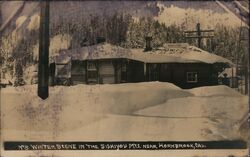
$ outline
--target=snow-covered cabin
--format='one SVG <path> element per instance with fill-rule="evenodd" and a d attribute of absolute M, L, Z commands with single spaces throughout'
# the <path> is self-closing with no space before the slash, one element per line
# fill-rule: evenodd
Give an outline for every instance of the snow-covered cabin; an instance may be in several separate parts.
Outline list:
<path fill-rule="evenodd" d="M 51 57 L 50 72 L 52 84 L 64 84 L 69 85 L 82 84 L 105 84 L 132 82 L 154 81 L 171 82 L 183 88 L 189 88 L 201 86 L 214 85 L 218 84 L 218 74 L 228 67 L 234 66 L 232 62 L 224 58 L 202 50 L 196 47 L 185 44 L 167 44 L 158 49 L 153 49 L 149 51 L 145 52 L 144 49 L 128 49 L 106 43 L 101 43 L 95 45 L 82 47 L 77 49 L 67 50 L 62 50 L 54 56 Z"/>

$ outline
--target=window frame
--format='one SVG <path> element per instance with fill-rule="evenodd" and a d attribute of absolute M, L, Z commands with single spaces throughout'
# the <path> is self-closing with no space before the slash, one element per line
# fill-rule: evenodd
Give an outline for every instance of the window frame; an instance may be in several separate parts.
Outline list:
<path fill-rule="evenodd" d="M 187 72 L 186 73 L 186 82 L 189 83 L 198 83 L 198 72 L 194 71 L 189 71 Z M 194 76 L 190 77 L 190 75 L 191 74 Z M 191 79 L 193 80 L 190 80 Z"/>
<path fill-rule="evenodd" d="M 87 64 L 87 71 L 97 71 L 97 63 L 94 61 L 88 61 Z"/>
<path fill-rule="evenodd" d="M 69 63 L 56 63 L 55 68 L 55 76 L 59 78 L 69 78 L 71 75 L 71 67 Z M 62 71 L 58 69 L 62 69 L 65 70 L 66 73 L 63 74 L 61 73 Z M 64 67 L 61 67 L 62 66 Z M 59 68 L 60 67 L 62 68 Z"/>
<path fill-rule="evenodd" d="M 99 82 L 99 75 L 98 66 L 98 62 L 95 60 L 90 60 L 88 61 L 87 62 L 86 71 L 87 79 L 87 83 L 90 84 L 94 83 L 94 84 Z"/>

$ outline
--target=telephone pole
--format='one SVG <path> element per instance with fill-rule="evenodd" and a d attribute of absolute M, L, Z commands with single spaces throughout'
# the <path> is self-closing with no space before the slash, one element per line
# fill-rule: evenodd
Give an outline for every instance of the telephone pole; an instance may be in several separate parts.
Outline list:
<path fill-rule="evenodd" d="M 193 38 L 197 39 L 197 44 L 200 49 L 201 47 L 201 42 L 202 38 L 210 38 L 214 37 L 214 30 L 201 30 L 200 25 L 200 23 L 197 23 L 196 27 L 196 31 L 187 31 L 183 32 L 185 33 L 185 39 L 188 39 Z"/>
<path fill-rule="evenodd" d="M 48 71 L 49 57 L 49 0 L 41 0 L 40 3 L 41 7 L 40 18 L 40 27 L 39 34 L 40 32 L 39 41 L 39 56 L 38 75 L 38 96 L 43 99 L 44 99 L 48 98 L 49 94 L 48 87 L 48 77 L 49 69 Z"/>

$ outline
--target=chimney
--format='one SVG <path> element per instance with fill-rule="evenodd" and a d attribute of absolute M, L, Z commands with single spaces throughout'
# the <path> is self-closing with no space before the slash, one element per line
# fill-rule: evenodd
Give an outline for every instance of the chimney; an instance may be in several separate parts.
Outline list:
<path fill-rule="evenodd" d="M 149 51 L 153 50 L 152 49 L 151 45 L 152 37 L 150 36 L 146 36 L 145 38 L 146 44 L 146 48 L 145 46 L 144 52 Z"/>

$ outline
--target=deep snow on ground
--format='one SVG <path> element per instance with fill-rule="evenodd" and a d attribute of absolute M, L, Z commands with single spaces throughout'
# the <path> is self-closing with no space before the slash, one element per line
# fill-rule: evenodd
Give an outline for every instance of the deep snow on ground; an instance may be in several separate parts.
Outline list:
<path fill-rule="evenodd" d="M 184 141 L 221 140 L 242 139 L 239 130 L 239 122 L 243 118 L 247 111 L 247 97 L 238 93 L 229 87 L 223 86 L 217 86 L 203 87 L 186 90 L 181 89 L 170 83 L 150 82 L 145 83 L 134 83 L 107 85 L 90 85 L 60 86 L 50 87 L 50 97 L 46 100 L 42 100 L 36 95 L 37 85 L 28 85 L 16 88 L 12 87 L 1 89 L 1 99 L 2 141 L 21 140 L 54 141 L 94 141 L 113 140 L 118 141 L 123 140 L 127 141 L 132 140 L 149 140 Z"/>
<path fill-rule="evenodd" d="M 58 135 L 63 134 L 68 135 L 61 138 L 72 139 L 70 133 L 80 131 L 79 136 L 83 139 L 120 139 L 124 140 L 141 139 L 169 138 L 173 140 L 177 138 L 180 140 L 184 138 L 188 138 L 188 140 L 227 139 L 238 138 L 237 129 L 237 124 L 247 112 L 247 97 L 240 94 L 226 86 L 201 87 L 188 90 L 183 90 L 169 83 L 151 82 L 147 83 L 108 85 L 81 85 L 65 87 L 61 86 L 50 87 L 50 97 L 46 100 L 42 100 L 37 96 L 36 85 L 29 85 L 16 88 L 12 87 L 2 89 L 1 94 L 1 104 L 3 116 L 3 128 L 9 132 L 6 135 L 17 129 L 25 132 L 27 138 L 36 139 L 40 138 L 36 136 L 30 136 L 29 132 L 45 132 L 49 133 L 57 131 Z M 191 137 L 189 133 L 183 134 L 182 129 L 189 130 L 192 135 Z M 188 122 L 193 122 L 191 126 L 182 125 Z M 81 134 L 82 127 L 88 131 Z M 178 132 L 167 133 L 166 131 L 176 130 Z M 7 138 L 16 138 L 9 136 L 4 136 Z M 17 137 L 23 138 L 21 135 Z M 72 138 L 79 138 L 77 136 Z"/>

